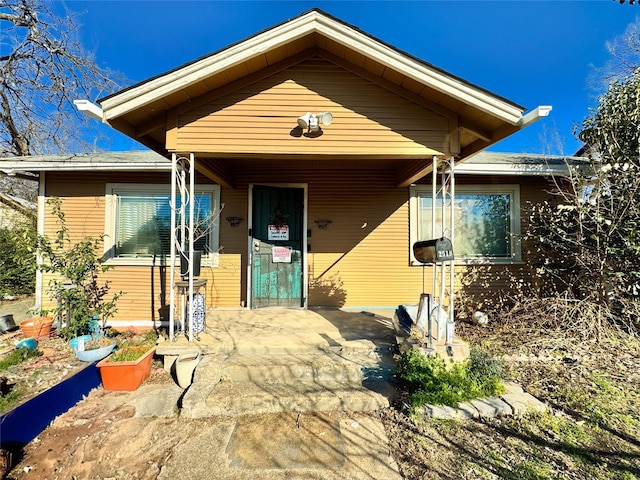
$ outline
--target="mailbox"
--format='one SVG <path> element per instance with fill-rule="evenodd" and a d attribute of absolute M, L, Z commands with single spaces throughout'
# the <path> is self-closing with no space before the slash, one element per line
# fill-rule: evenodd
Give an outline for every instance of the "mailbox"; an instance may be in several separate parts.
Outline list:
<path fill-rule="evenodd" d="M 431 264 L 445 261 L 454 260 L 454 256 L 452 244 L 450 240 L 442 236 L 441 238 L 437 239 L 416 242 L 413 247 L 414 256 L 418 262 L 426 264 Z"/>

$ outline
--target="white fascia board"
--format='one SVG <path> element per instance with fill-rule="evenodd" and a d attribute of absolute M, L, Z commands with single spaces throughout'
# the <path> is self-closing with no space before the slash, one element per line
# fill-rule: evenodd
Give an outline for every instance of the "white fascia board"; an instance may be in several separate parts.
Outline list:
<path fill-rule="evenodd" d="M 359 32 L 316 12 L 312 11 L 302 17 L 273 28 L 211 56 L 138 86 L 101 102 L 106 120 L 119 116 L 177 91 L 206 77 L 231 67 L 312 32 L 316 31 L 337 42 L 406 75 L 415 80 L 463 102 L 471 104 L 483 111 L 513 125 L 520 123 L 523 113 L 521 109 L 497 97 L 442 73 L 410 58 L 395 50 Z"/>
<path fill-rule="evenodd" d="M 288 22 L 250 38 L 245 41 L 230 47 L 214 55 L 209 56 L 170 73 L 147 82 L 101 102 L 106 119 L 117 117 L 177 91 L 202 79 L 241 63 L 249 59 L 262 54 L 314 31 L 317 13 L 312 12 L 292 22 Z"/>
<path fill-rule="evenodd" d="M 118 163 L 114 162 L 102 163 L 72 162 L 38 162 L 20 161 L 18 162 L 0 162 L 0 170 L 9 175 L 14 172 L 53 171 L 159 171 L 171 171 L 171 162 L 163 163 Z"/>
<path fill-rule="evenodd" d="M 506 164 L 469 164 L 462 162 L 455 165 L 455 174 L 492 175 L 500 176 L 511 175 L 541 176 L 558 175 L 568 175 L 569 171 L 566 165 L 552 165 L 542 164 L 538 165 L 522 164 L 504 165 Z"/>
<path fill-rule="evenodd" d="M 489 114 L 513 125 L 517 125 L 521 120 L 523 113 L 522 109 L 484 91 L 471 86 L 411 58 L 352 29 L 345 27 L 326 17 L 319 17 L 317 31 L 339 43 L 381 63 L 390 68 L 398 71 L 420 83 L 424 84 L 458 100 L 472 105 Z"/>

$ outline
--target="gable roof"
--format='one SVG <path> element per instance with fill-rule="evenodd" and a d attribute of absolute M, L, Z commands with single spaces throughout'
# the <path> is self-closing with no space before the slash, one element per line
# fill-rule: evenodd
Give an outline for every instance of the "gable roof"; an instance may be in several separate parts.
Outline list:
<path fill-rule="evenodd" d="M 546 115 L 550 109 L 537 110 L 525 116 L 523 107 L 449 73 L 396 48 L 318 9 L 314 9 L 234 44 L 99 100 L 102 119 L 119 130 L 162 154 L 167 153 L 164 147 L 167 122 L 167 112 L 215 89 L 220 89 L 244 78 L 271 75 L 313 56 L 319 56 L 398 94 L 439 111 L 446 111 L 457 116 L 460 129 L 460 157 L 464 158 L 500 140 L 526 126 L 527 122 Z"/>

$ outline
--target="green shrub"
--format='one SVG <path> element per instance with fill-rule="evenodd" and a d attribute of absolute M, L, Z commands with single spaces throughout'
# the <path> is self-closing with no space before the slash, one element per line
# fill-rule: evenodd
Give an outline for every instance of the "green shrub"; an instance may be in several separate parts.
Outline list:
<path fill-rule="evenodd" d="M 410 396 L 411 405 L 414 410 L 425 404 L 441 404 L 455 406 L 459 403 L 477 398 L 499 395 L 505 391 L 501 379 L 505 376 L 501 363 L 478 349 L 472 348 L 470 358 L 462 362 L 451 362 L 447 364 L 443 358 L 438 356 L 426 356 L 415 349 L 399 356 L 396 369 L 396 375 Z"/>
<path fill-rule="evenodd" d="M 0 229 L 0 299 L 6 295 L 16 296 L 32 294 L 35 288 L 36 268 L 36 261 L 34 253 L 36 241 L 36 228 L 35 219 L 9 229 L 5 228 Z"/>

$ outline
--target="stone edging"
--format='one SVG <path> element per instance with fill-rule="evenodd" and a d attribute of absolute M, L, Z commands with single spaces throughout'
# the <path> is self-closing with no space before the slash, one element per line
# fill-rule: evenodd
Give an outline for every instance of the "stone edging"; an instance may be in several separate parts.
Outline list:
<path fill-rule="evenodd" d="M 490 418 L 508 415 L 518 415 L 530 412 L 544 412 L 549 408 L 542 402 L 530 394 L 523 391 L 522 387 L 512 382 L 505 382 L 506 393 L 499 397 L 494 397 L 472 400 L 472 401 L 460 403 L 457 408 L 443 405 L 424 405 L 422 408 L 422 415 L 426 417 L 438 419 L 458 419 L 456 420 Z"/>

